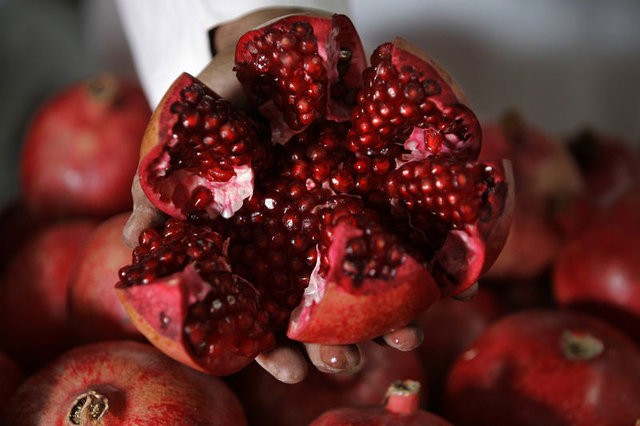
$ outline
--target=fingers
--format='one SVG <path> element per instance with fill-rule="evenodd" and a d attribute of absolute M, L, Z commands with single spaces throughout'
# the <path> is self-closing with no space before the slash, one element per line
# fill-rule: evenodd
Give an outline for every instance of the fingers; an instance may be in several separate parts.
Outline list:
<path fill-rule="evenodd" d="M 416 323 L 412 323 L 404 327 L 393 331 L 381 337 L 378 342 L 381 340 L 384 345 L 388 346 L 401 351 L 410 351 L 416 349 L 422 343 L 424 335 L 421 327 Z"/>
<path fill-rule="evenodd" d="M 128 247 L 133 248 L 138 245 L 138 237 L 143 230 L 149 227 L 158 225 L 162 223 L 164 219 L 162 212 L 157 209 L 148 199 L 144 193 L 140 184 L 137 173 L 133 178 L 132 188 L 133 208 L 130 216 L 123 228 L 122 236 L 125 243 Z"/>
<path fill-rule="evenodd" d="M 326 345 L 307 343 L 305 345 L 308 357 L 312 364 L 319 370 L 326 373 L 354 372 L 361 368 L 365 360 L 362 351 L 358 345 Z"/>
<path fill-rule="evenodd" d="M 308 366 L 304 355 L 296 347 L 290 346 L 279 346 L 272 350 L 258 355 L 255 360 L 259 365 L 277 379 L 285 383 L 292 384 L 300 382 L 305 378 L 308 370 Z"/>
<path fill-rule="evenodd" d="M 477 293 L 479 289 L 479 284 L 480 283 L 476 282 L 474 284 L 462 292 L 452 297 L 455 299 L 463 301 L 468 301 L 474 298 Z"/>

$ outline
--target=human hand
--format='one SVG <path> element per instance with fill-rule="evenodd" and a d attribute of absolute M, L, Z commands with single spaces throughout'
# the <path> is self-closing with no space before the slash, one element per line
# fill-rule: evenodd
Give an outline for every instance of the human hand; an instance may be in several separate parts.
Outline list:
<path fill-rule="evenodd" d="M 289 341 L 280 344 L 269 352 L 258 355 L 256 361 L 266 370 L 279 380 L 288 383 L 297 383 L 305 377 L 308 366 L 307 360 L 320 371 L 331 373 L 355 371 L 361 367 L 364 361 L 359 345 L 325 345 L 310 343 L 299 344 Z M 222 97 L 241 107 L 245 105 L 244 93 L 233 71 L 236 41 L 247 31 L 269 20 L 286 14 L 303 12 L 301 9 L 281 8 L 279 9 L 266 9 L 255 12 L 228 23 L 218 26 L 215 31 L 214 45 L 216 54 L 209 64 L 197 77 Z M 132 213 L 123 230 L 124 239 L 129 246 L 136 247 L 139 233 L 145 228 L 161 224 L 164 220 L 164 216 L 149 200 L 144 193 L 136 176 L 133 181 L 132 190 L 134 204 Z M 409 324 L 376 339 L 378 343 L 403 351 L 415 349 L 422 341 L 423 336 L 421 328 L 416 324 Z M 460 297 L 467 297 L 475 291 L 474 286 Z M 323 14 L 314 10 L 314 14 Z"/>

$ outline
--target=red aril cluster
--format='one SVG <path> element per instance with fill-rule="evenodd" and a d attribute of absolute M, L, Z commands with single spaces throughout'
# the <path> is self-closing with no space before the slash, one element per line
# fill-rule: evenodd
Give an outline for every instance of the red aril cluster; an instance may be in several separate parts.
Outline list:
<path fill-rule="evenodd" d="M 118 293 L 137 325 L 152 342 L 181 361 L 197 358 L 197 366 L 218 375 L 234 372 L 275 341 L 272 336 L 286 332 L 289 339 L 326 344 L 347 344 L 368 340 L 407 325 L 438 298 L 463 293 L 490 266 L 505 241 L 512 202 L 509 166 L 500 161 L 477 162 L 482 137 L 478 121 L 452 79 L 434 62 L 402 39 L 377 47 L 367 68 L 359 37 L 348 18 L 337 14 L 328 19 L 294 14 L 242 35 L 237 45 L 235 71 L 255 109 L 241 112 L 189 74 L 182 74 L 166 92 L 145 133 L 139 170 L 141 187 L 153 203 L 170 216 L 171 232 L 152 229 L 143 232 L 131 266 L 122 270 Z M 201 241 L 195 234 L 204 228 L 209 238 L 217 239 L 214 257 L 197 260 L 188 252 Z M 237 293 L 245 304 L 219 312 L 213 303 Z"/>

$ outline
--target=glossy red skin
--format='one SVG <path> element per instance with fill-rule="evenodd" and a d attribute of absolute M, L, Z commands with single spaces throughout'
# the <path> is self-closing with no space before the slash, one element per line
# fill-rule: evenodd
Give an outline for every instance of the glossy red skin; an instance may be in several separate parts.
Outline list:
<path fill-rule="evenodd" d="M 579 312 L 552 310 L 526 310 L 503 318 L 495 323 L 458 358 L 448 378 L 445 397 L 445 416 L 458 426 L 485 424 L 490 425 L 520 425 L 579 426 L 636 424 L 640 411 L 640 350 L 629 337 L 602 320 Z M 561 340 L 564 331 L 585 332 L 600 340 L 604 346 L 603 352 L 588 360 L 569 360 L 563 355 Z"/>
<path fill-rule="evenodd" d="M 418 323 L 424 332 L 424 340 L 418 349 L 427 374 L 429 394 L 429 406 L 434 410 L 439 410 L 446 376 L 449 369 L 457 357 L 495 320 L 503 314 L 505 310 L 498 298 L 481 284 L 480 289 L 476 296 L 470 301 L 461 301 L 449 298 L 440 300 L 418 318 Z"/>
<path fill-rule="evenodd" d="M 436 415 L 425 411 L 418 411 L 411 415 L 401 415 L 387 412 L 383 407 L 353 408 L 350 407 L 333 410 L 324 414 L 309 424 L 311 426 L 453 426 L 451 423 Z"/>
<path fill-rule="evenodd" d="M 67 317 L 67 290 L 72 271 L 84 245 L 97 225 L 97 221 L 86 219 L 78 219 L 50 225 L 42 229 L 20 248 L 11 260 L 0 283 L 0 341 L 6 352 L 27 369 L 40 365 L 72 344 Z"/>
<path fill-rule="evenodd" d="M 496 120 L 482 123 L 483 141 L 479 159 L 483 161 L 499 158 L 506 158 L 512 161 L 515 181 L 516 193 L 513 215 L 510 231 L 503 249 L 492 268 L 487 272 L 487 276 L 498 278 L 529 278 L 545 271 L 552 263 L 562 243 L 563 236 L 558 223 L 558 216 L 565 206 L 582 192 L 583 185 L 577 165 L 565 145 L 532 124 L 520 121 L 522 140 L 512 140 L 502 122 Z M 514 120 L 522 120 L 516 116 Z"/>
<path fill-rule="evenodd" d="M 0 352 L 0 412 L 1 412 L 10 398 L 24 379 L 24 375 L 21 367 L 4 353 Z"/>
<path fill-rule="evenodd" d="M 425 383 L 425 373 L 418 352 L 403 352 L 390 348 L 380 346 L 372 342 L 365 342 L 362 347 L 366 362 L 360 371 L 351 374 L 345 373 L 332 374 L 320 372 L 312 367 L 303 382 L 295 384 L 286 384 L 278 381 L 257 365 L 250 366 L 230 379 L 230 384 L 242 401 L 250 423 L 268 426 L 295 426 L 307 424 L 326 410 L 345 405 L 359 406 L 379 404 L 391 382 L 398 380 L 411 379 Z M 426 401 L 425 389 L 421 393 Z"/>
<path fill-rule="evenodd" d="M 640 230 L 640 187 L 632 191 L 628 192 L 607 208 L 593 217 L 584 228 L 582 233 L 563 247 L 554 266 L 553 279 L 553 295 L 558 304 L 577 308 L 601 316 L 627 332 L 640 342 L 640 245 L 637 240 Z"/>
<path fill-rule="evenodd" d="M 114 287 L 118 279 L 118 270 L 131 262 L 131 249 L 125 245 L 121 235 L 123 227 L 129 217 L 129 213 L 121 213 L 110 218 L 100 224 L 90 236 L 81 253 L 71 276 L 68 291 L 68 305 L 70 326 L 76 340 L 83 343 L 119 339 L 144 339 L 134 326 L 119 300 Z"/>
<path fill-rule="evenodd" d="M 108 398 L 109 408 L 102 418 L 101 425 L 157 425 L 162 424 L 245 425 L 246 421 L 240 403 L 224 382 L 217 378 L 205 375 L 173 361 L 148 344 L 129 341 L 111 341 L 76 347 L 27 379 L 9 402 L 0 423 L 5 424 L 35 424 L 61 426 L 69 424 L 67 418 L 69 411 L 77 397 L 92 389 Z"/>
<path fill-rule="evenodd" d="M 20 167 L 22 189 L 28 206 L 37 216 L 51 218 L 89 216 L 103 218 L 131 209 L 131 182 L 136 170 L 141 139 L 151 112 L 143 92 L 139 85 L 114 76 L 99 76 L 106 82 L 104 91 L 98 93 L 89 89 L 92 80 L 82 81 L 63 89 L 60 93 L 44 102 L 31 121 L 25 138 Z"/>

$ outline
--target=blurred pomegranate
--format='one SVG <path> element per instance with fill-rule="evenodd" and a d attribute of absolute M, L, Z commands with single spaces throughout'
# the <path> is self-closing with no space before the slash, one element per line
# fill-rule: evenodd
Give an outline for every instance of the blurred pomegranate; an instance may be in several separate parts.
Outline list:
<path fill-rule="evenodd" d="M 23 369 L 14 361 L 1 351 L 0 353 L 0 413 L 2 412 L 7 402 L 24 379 Z"/>
<path fill-rule="evenodd" d="M 470 301 L 461 301 L 453 299 L 443 299 L 439 301 L 419 318 L 419 323 L 424 333 L 424 341 L 418 349 L 425 367 L 429 392 L 429 407 L 435 411 L 439 411 L 445 380 L 450 367 L 458 356 L 495 320 L 503 314 L 505 309 L 498 298 L 482 284 L 479 292 Z"/>
<path fill-rule="evenodd" d="M 145 97 L 138 84 L 110 74 L 104 74 L 77 83 L 67 88 L 43 104 L 31 121 L 25 138 L 20 167 L 22 190 L 28 208 L 39 217 L 54 218 L 85 216 L 105 218 L 119 212 L 130 210 L 132 205 L 130 187 L 137 165 L 141 139 L 151 113 Z"/>
<path fill-rule="evenodd" d="M 340 408 L 336 408 L 326 412 L 311 422 L 309 426 L 356 426 L 360 425 L 381 426 L 453 426 L 449 422 L 442 418 L 419 408 L 419 397 L 420 383 L 415 381 L 408 380 L 391 383 L 385 395 L 384 404 L 365 407 L 344 406 Z"/>
<path fill-rule="evenodd" d="M 640 246 L 637 239 L 640 234 L 640 186 L 636 186 L 633 190 L 628 191 L 594 214 L 590 221 L 583 226 L 582 232 L 561 249 L 554 267 L 553 280 L 553 295 L 558 304 L 575 308 L 592 313 L 608 320 L 627 332 L 640 342 Z"/>
<path fill-rule="evenodd" d="M 294 426 L 306 424 L 326 410 L 344 405 L 361 406 L 378 404 L 390 383 L 397 380 L 411 379 L 425 383 L 425 374 L 417 352 L 403 352 L 368 342 L 362 345 L 365 364 L 359 371 L 351 373 L 330 374 L 311 369 L 303 382 L 296 384 L 287 384 L 279 382 L 257 365 L 253 365 L 231 377 L 230 384 L 240 397 L 251 424 L 287 426 Z M 422 392 L 419 402 L 424 404 L 426 400 L 426 393 Z"/>
<path fill-rule="evenodd" d="M 566 146 L 534 125 L 528 122 L 515 111 L 508 111 L 497 121 L 483 123 L 483 143 L 480 155 L 481 160 L 500 158 L 510 159 L 513 165 L 516 193 L 515 205 L 512 225 L 504 248 L 492 268 L 488 272 L 486 276 L 504 278 L 529 278 L 542 272 L 550 266 L 562 242 L 563 235 L 558 221 L 561 214 L 583 190 L 583 185 L 578 167 Z"/>
<path fill-rule="evenodd" d="M 81 251 L 71 276 L 68 291 L 69 324 L 76 340 L 85 343 L 99 341 L 121 339 L 143 339 L 143 337 L 133 325 L 116 295 L 115 284 L 118 280 L 118 270 L 131 261 L 131 249 L 125 245 L 122 239 L 122 229 L 130 213 L 121 213 L 110 218 L 99 224 L 89 237 L 87 242 Z"/>
<path fill-rule="evenodd" d="M 67 318 L 67 291 L 71 274 L 80 253 L 89 236 L 97 224 L 94 220 L 79 219 L 50 225 L 40 230 L 34 235 L 12 256 L 0 282 L 0 346 L 21 365 L 31 368 L 40 365 L 69 346 L 72 340 Z"/>
<path fill-rule="evenodd" d="M 217 378 L 205 375 L 173 361 L 148 344 L 126 341 L 111 341 L 77 347 L 63 354 L 24 381 L 6 405 L 5 411 L 0 414 L 0 423 L 10 425 L 195 425 L 244 426 L 246 422 L 240 403 L 224 382 Z"/>
<path fill-rule="evenodd" d="M 455 424 L 461 426 L 473 425 L 572 426 L 613 426 L 637 424 L 640 407 L 640 350 L 630 338 L 609 324 L 595 317 L 573 311 L 547 310 L 526 310 L 504 317 L 491 325 L 454 363 L 447 381 L 444 406 L 446 417 Z"/>

